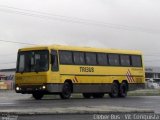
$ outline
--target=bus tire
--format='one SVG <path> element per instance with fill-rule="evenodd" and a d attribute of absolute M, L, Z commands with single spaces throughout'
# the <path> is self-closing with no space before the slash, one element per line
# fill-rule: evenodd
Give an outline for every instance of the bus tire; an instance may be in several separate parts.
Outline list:
<path fill-rule="evenodd" d="M 36 93 L 32 93 L 32 96 L 37 100 L 41 100 L 44 95 L 45 94 L 41 93 L 35 92 Z"/>
<path fill-rule="evenodd" d="M 103 98 L 104 97 L 104 93 L 93 93 L 93 98 Z"/>
<path fill-rule="evenodd" d="M 69 99 L 71 95 L 72 91 L 71 84 L 68 82 L 64 82 L 62 89 L 62 92 L 60 94 L 61 99 Z"/>
<path fill-rule="evenodd" d="M 111 92 L 109 94 L 110 97 L 113 98 L 117 98 L 119 95 L 119 84 L 117 82 L 113 82 L 111 86 Z"/>
<path fill-rule="evenodd" d="M 127 86 L 126 82 L 122 82 L 120 86 L 119 97 L 123 97 L 123 98 L 127 96 Z"/>
<path fill-rule="evenodd" d="M 92 94 L 90 93 L 83 93 L 83 97 L 87 99 L 91 98 Z"/>

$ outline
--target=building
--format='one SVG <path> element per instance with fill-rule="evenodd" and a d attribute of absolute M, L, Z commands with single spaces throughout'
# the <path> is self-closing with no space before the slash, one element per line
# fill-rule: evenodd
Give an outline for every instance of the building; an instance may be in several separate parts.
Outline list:
<path fill-rule="evenodd" d="M 160 67 L 146 67 L 145 70 L 145 75 L 146 79 L 150 79 L 151 78 L 156 79 L 160 79 Z"/>
<path fill-rule="evenodd" d="M 15 71 L 17 70 L 13 69 L 2 69 L 4 70 L 0 70 L 0 89 L 14 89 L 15 77 Z"/>

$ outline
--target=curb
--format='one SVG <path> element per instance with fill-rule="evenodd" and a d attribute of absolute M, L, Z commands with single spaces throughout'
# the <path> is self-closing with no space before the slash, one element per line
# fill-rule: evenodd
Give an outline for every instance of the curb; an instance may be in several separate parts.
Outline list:
<path fill-rule="evenodd" d="M 12 109 L 0 110 L 0 115 L 10 114 L 11 115 L 66 115 L 66 114 L 68 115 L 73 114 L 71 115 L 78 114 L 105 114 L 110 113 L 108 114 L 117 113 L 154 113 L 154 111 L 152 110 L 144 109 L 128 108 L 119 107 L 103 106 L 95 106 L 91 107 L 77 107 L 61 108 L 50 108 L 52 109 L 46 108 L 42 108 L 36 109 L 38 108 L 34 109 L 33 108 L 27 109 Z"/>

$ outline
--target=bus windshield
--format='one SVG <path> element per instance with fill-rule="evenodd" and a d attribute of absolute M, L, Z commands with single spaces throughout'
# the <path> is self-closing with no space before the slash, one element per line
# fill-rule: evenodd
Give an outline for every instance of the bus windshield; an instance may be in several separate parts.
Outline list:
<path fill-rule="evenodd" d="M 49 67 L 49 51 L 45 50 L 37 50 L 33 51 L 23 51 L 18 53 L 17 69 L 17 72 L 21 73 L 26 72 L 39 72 L 48 71 Z"/>

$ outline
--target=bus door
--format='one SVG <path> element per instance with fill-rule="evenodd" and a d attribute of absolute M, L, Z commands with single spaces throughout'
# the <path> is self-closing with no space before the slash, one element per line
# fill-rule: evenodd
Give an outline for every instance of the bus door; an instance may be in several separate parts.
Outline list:
<path fill-rule="evenodd" d="M 59 67 L 58 58 L 57 51 L 55 50 L 51 50 L 51 82 L 54 83 L 59 83 Z"/>

